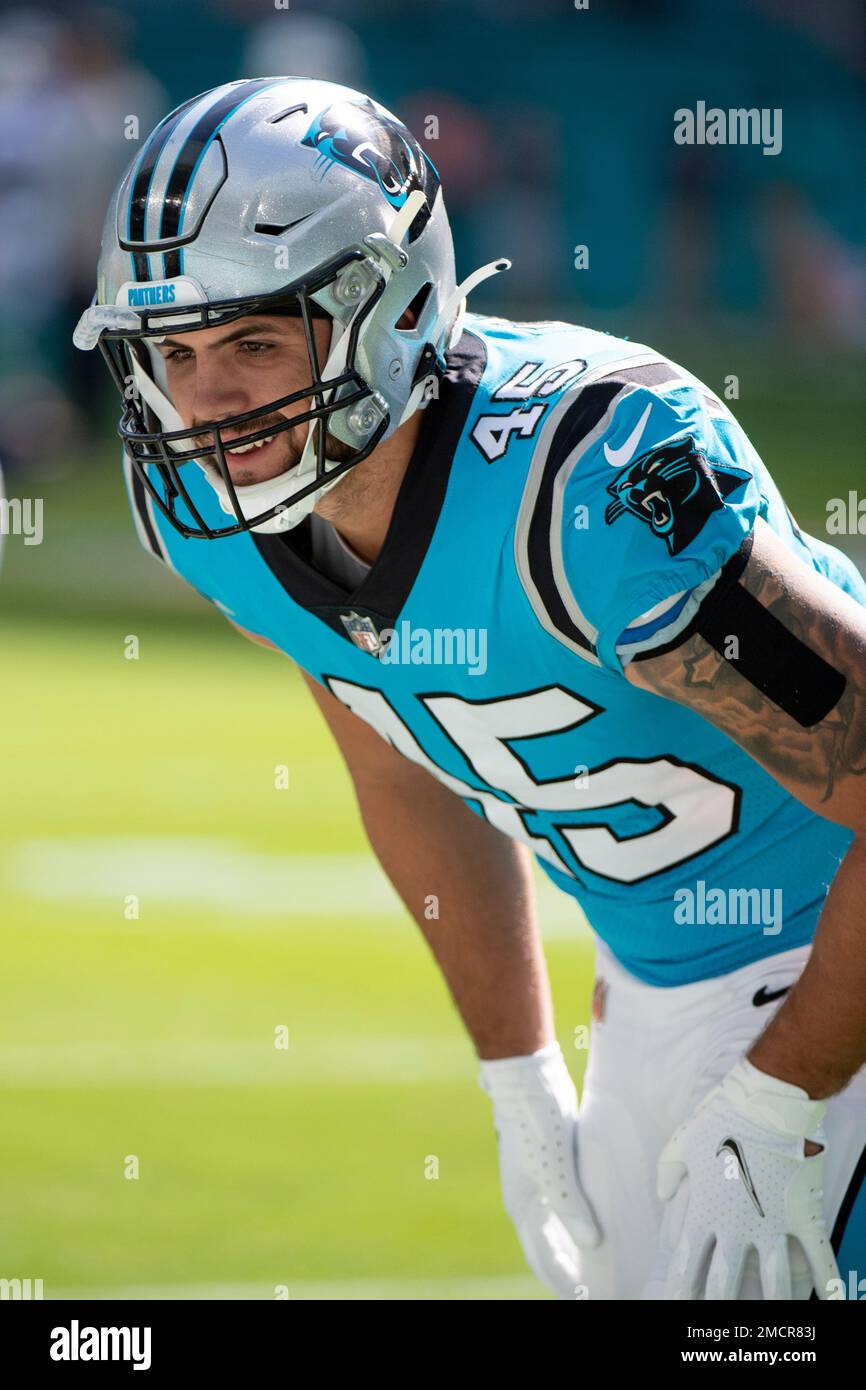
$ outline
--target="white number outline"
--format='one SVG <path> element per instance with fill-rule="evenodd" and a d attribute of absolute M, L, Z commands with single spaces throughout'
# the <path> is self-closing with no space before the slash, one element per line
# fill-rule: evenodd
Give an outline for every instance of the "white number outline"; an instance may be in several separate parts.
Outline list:
<path fill-rule="evenodd" d="M 581 875 L 561 857 L 550 834 L 535 835 L 527 817 L 559 809 L 569 811 L 613 809 L 630 803 L 661 814 L 661 823 L 637 835 L 621 836 L 603 820 L 573 824 L 553 819 L 552 827 L 564 842 L 579 870 L 604 880 L 624 885 L 644 882 L 671 871 L 716 847 L 738 831 L 743 788 L 671 753 L 644 758 L 617 757 L 588 769 L 589 780 L 614 769 L 633 767 L 680 769 L 731 795 L 716 798 L 721 815 L 720 824 L 727 818 L 727 826 L 679 858 L 632 877 L 605 873 L 582 859 L 574 843 L 580 836 L 586 844 L 587 832 L 603 832 L 619 845 L 644 841 L 638 848 L 646 850 L 647 839 L 684 818 L 665 801 L 649 802 L 634 794 L 594 805 L 531 806 L 502 787 L 495 789 L 466 748 L 442 719 L 444 702 L 473 711 L 518 702 L 558 692 L 586 711 L 568 724 L 544 728 L 527 733 L 493 734 L 490 741 L 518 763 L 532 785 L 540 790 L 572 783 L 570 778 L 536 779 L 525 760 L 509 746 L 511 741 L 565 734 L 605 712 L 603 708 L 557 683 L 512 695 L 474 701 L 450 692 L 415 693 L 415 697 L 482 786 L 477 789 L 435 763 L 383 690 L 324 674 L 323 681 L 338 700 L 371 725 L 390 744 L 464 799 L 476 802 L 488 823 L 527 845 L 565 876 L 583 885 Z M 383 727 L 396 726 L 398 742 L 355 706 L 384 709 Z M 674 794 L 682 794 L 682 785 Z"/>

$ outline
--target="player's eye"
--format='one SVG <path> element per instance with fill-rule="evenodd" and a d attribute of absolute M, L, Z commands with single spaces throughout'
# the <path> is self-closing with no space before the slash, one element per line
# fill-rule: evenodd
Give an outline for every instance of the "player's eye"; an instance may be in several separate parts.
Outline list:
<path fill-rule="evenodd" d="M 164 360 L 173 362 L 176 364 L 190 360 L 194 355 L 191 349 L 187 348 L 174 348 L 163 354 Z"/>
<path fill-rule="evenodd" d="M 241 340 L 239 346 L 246 351 L 248 355 L 260 356 L 264 354 L 274 347 L 273 343 L 257 340 Z"/>

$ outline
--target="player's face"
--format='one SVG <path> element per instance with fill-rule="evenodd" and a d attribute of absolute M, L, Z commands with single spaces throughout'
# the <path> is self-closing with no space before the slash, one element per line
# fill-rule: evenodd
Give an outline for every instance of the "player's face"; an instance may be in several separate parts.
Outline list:
<path fill-rule="evenodd" d="M 158 348 L 165 360 L 170 396 L 183 421 L 192 429 L 264 406 L 310 384 L 311 369 L 302 320 L 269 315 L 243 317 L 225 327 L 209 328 L 165 338 Z M 233 483 L 242 486 L 269 480 L 298 464 L 307 438 L 308 422 L 304 422 L 258 445 L 242 445 L 242 453 L 226 447 L 225 456 Z M 223 434 L 223 440 L 239 438 L 312 408 L 310 398 L 294 401 L 281 411 L 264 411 L 261 417 Z M 326 361 L 331 324 L 318 318 L 312 321 L 320 364 Z M 328 455 L 339 460 L 339 442 L 328 440 Z M 203 447 L 212 444 L 211 435 L 193 435 Z"/>

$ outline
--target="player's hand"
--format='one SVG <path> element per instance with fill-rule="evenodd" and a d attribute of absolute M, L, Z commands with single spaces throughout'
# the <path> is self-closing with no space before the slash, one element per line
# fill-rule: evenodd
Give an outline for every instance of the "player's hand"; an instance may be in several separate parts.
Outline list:
<path fill-rule="evenodd" d="M 594 1248 L 601 1239 L 597 1224 L 580 1186 L 577 1169 L 577 1094 L 557 1042 L 532 1055 L 482 1063 L 479 1083 L 493 1101 L 504 1206 L 515 1227 L 530 1268 L 544 1284 L 562 1299 L 575 1299 L 578 1280 L 577 1247 Z"/>
<path fill-rule="evenodd" d="M 735 1300 L 750 1247 L 757 1251 L 764 1300 L 792 1299 L 792 1271 L 788 1237 L 800 1242 L 818 1298 L 828 1298 L 828 1281 L 838 1278 L 838 1269 L 826 1230 L 822 1204 L 824 1150 L 807 1157 L 805 1140 L 823 1145 L 822 1121 L 827 1103 L 810 1099 L 805 1090 L 762 1072 L 743 1057 L 720 1085 L 711 1091 L 666 1145 L 658 1164 L 658 1196 L 668 1202 L 686 1182 L 684 1216 L 669 1264 L 665 1298 L 687 1300 Z M 795 1271 L 801 1280 L 807 1269 L 799 1255 L 800 1269 Z"/>

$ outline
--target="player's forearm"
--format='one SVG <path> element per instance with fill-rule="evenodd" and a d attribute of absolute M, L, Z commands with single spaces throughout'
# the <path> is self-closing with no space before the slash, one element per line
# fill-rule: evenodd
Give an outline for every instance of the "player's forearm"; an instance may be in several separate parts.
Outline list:
<path fill-rule="evenodd" d="M 455 796 L 421 773 L 402 793 L 390 786 L 359 788 L 359 803 L 369 838 L 387 874 L 425 935 L 480 1058 L 490 1059 L 529 1054 L 554 1038 L 549 982 L 535 916 L 532 880 L 528 854 L 467 809 Z"/>
<path fill-rule="evenodd" d="M 810 961 L 771 1023 L 747 1054 L 756 1067 L 805 1088 L 813 1099 L 825 1098 L 841 1090 L 866 1061 L 866 859 L 866 836 L 856 837 L 832 882 L 815 936 Z"/>

